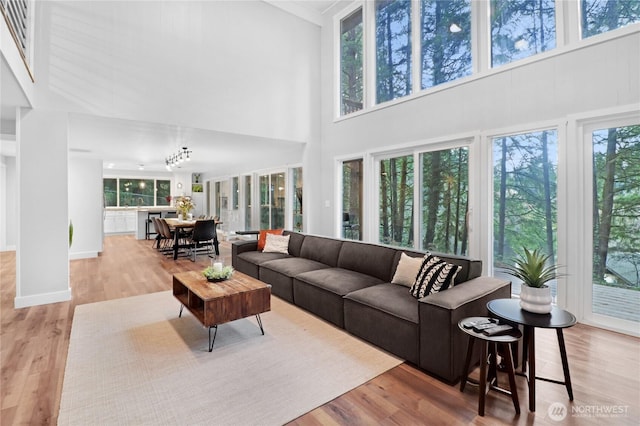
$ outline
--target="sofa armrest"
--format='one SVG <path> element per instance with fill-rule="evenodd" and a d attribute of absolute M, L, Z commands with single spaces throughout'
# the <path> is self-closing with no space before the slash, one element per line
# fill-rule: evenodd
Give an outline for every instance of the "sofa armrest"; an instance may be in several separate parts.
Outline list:
<path fill-rule="evenodd" d="M 232 255 L 232 261 L 234 261 L 238 254 L 245 252 L 252 251 L 257 251 L 257 241 L 241 240 L 237 241 L 231 241 Z"/>
<path fill-rule="evenodd" d="M 419 361 L 420 367 L 451 383 L 457 382 L 461 377 L 465 359 L 468 338 L 458 327 L 458 322 L 464 318 L 474 316 L 488 316 L 487 303 L 491 300 L 511 297 L 511 282 L 491 277 L 478 277 L 453 287 L 445 291 L 423 298 L 419 300 L 419 330 L 420 340 Z"/>
<path fill-rule="evenodd" d="M 511 282 L 493 277 L 488 277 L 478 277 L 457 285 L 447 290 L 420 299 L 421 303 L 437 306 L 441 308 L 453 310 L 458 308 L 465 304 L 469 303 L 482 298 L 500 289 L 505 286 L 509 286 L 509 295 L 503 296 L 510 299 L 510 288 Z M 482 316 L 486 315 L 486 306 L 484 307 Z"/>

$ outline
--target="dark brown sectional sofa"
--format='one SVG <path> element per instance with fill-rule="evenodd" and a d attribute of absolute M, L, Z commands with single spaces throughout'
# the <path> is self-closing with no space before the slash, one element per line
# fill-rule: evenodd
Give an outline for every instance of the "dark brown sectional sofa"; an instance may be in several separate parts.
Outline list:
<path fill-rule="evenodd" d="M 455 287 L 420 299 L 413 298 L 407 287 L 391 283 L 402 252 L 413 257 L 423 257 L 424 253 L 353 241 L 342 240 L 285 231 L 283 235 L 290 235 L 288 254 L 259 252 L 256 241 L 233 241 L 232 246 L 232 264 L 235 269 L 271 285 L 272 294 L 307 310 L 345 330 L 390 352 L 448 383 L 456 383 L 461 377 L 466 354 L 467 339 L 457 326 L 459 320 L 466 317 L 488 315 L 486 305 L 489 300 L 511 297 L 511 282 L 491 277 L 482 277 L 482 261 L 462 257 L 437 254 L 445 261 L 463 266 L 455 280 Z"/>

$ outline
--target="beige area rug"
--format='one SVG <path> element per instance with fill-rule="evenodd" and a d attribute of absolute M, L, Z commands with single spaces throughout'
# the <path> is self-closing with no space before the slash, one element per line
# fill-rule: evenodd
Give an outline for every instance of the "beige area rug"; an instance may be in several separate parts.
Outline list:
<path fill-rule="evenodd" d="M 208 352 L 208 331 L 185 308 L 182 318 L 178 318 L 179 304 L 170 291 L 146 295 L 77 306 L 73 322 L 58 421 L 60 425 L 277 425 L 286 423 L 360 385 L 401 363 L 402 361 L 277 298 L 272 298 L 272 310 L 261 315 L 266 335 L 261 335 L 255 316 L 219 326 L 213 352 Z"/>

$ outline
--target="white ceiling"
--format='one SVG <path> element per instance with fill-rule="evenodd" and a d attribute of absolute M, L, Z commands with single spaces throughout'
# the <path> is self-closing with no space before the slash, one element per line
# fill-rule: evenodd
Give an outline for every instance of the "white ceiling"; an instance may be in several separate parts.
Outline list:
<path fill-rule="evenodd" d="M 227 164 L 245 163 L 248 168 L 265 161 L 269 158 L 295 158 L 300 156 L 304 147 L 302 143 L 273 139 L 256 137 L 248 138 L 244 135 L 234 134 L 202 129 L 186 128 L 162 124 L 99 117 L 81 114 L 71 114 L 69 118 L 70 123 L 69 148 L 71 157 L 94 159 L 103 159 L 103 167 L 119 170 L 138 170 L 141 164 L 145 171 L 166 171 L 165 160 L 168 155 L 179 152 L 185 145 L 191 152 L 192 161 L 182 163 L 176 170 L 182 172 L 219 171 L 223 174 L 227 173 Z M 257 163 L 251 164 L 249 159 L 256 159 Z"/>
<path fill-rule="evenodd" d="M 242 162 L 246 168 L 257 167 L 271 157 L 287 162 L 297 158 L 301 161 L 304 144 L 297 138 L 260 137 L 248 130 L 248 134 L 242 135 L 230 132 L 166 124 L 155 122 L 130 120 L 93 115 L 89 113 L 69 113 L 70 128 L 69 143 L 71 157 L 101 159 L 105 168 L 112 167 L 117 170 L 137 170 L 142 164 L 145 171 L 165 171 L 165 158 L 185 145 L 193 152 L 192 161 L 183 163 L 180 171 L 187 172 L 218 171 L 225 174 L 225 164 Z M 323 15 L 340 1 L 334 0 L 263 0 L 268 3 L 318 26 L 322 25 Z M 16 89 L 17 84 L 12 84 L 12 76 L 3 58 L 2 62 L 2 118 L 4 123 L 15 119 L 15 105 L 28 106 L 22 92 Z M 11 144 L 1 144 L 5 155 L 11 155 Z M 5 133 L 4 140 L 11 140 Z M 251 122 L 246 122 L 250 129 Z M 254 159 L 253 164 L 247 159 Z M 68 7 L 74 6 L 72 1 Z"/>

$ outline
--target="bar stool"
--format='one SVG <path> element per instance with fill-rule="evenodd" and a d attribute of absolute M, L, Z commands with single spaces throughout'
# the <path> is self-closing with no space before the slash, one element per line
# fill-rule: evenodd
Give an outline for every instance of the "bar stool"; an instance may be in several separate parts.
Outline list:
<path fill-rule="evenodd" d="M 157 216 L 158 218 L 162 217 L 162 212 L 148 212 L 148 217 L 145 223 L 145 239 L 148 240 L 150 235 L 155 235 L 156 233 L 150 230 L 150 226 L 148 225 L 152 223 L 152 218 L 153 216 Z"/>
<path fill-rule="evenodd" d="M 459 321 L 458 325 L 461 330 L 469 335 L 466 360 L 461 381 L 460 389 L 462 393 L 467 382 L 478 385 L 479 393 L 478 414 L 484 417 L 486 395 L 491 389 L 511 396 L 516 413 L 520 415 L 520 408 L 517 393 L 513 360 L 511 350 L 511 344 L 518 342 L 522 335 L 519 329 L 513 328 L 504 334 L 489 336 L 480 331 L 475 331 L 473 327 L 469 328 L 464 326 L 469 323 L 490 320 L 485 317 L 469 317 Z M 480 372 L 479 383 L 468 378 L 475 340 L 480 340 L 481 347 L 480 354 Z M 497 363 L 497 353 L 504 355 L 505 366 L 509 379 L 509 390 L 499 387 L 497 375 L 498 368 Z M 487 372 L 487 360 L 489 360 L 489 367 Z"/>

